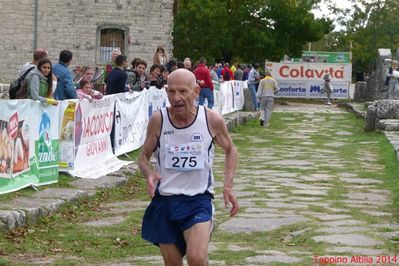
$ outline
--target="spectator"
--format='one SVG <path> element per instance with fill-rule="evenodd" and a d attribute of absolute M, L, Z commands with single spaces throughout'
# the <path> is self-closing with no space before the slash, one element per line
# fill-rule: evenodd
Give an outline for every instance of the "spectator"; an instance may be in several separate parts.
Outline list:
<path fill-rule="evenodd" d="M 101 92 L 97 91 L 92 89 L 93 86 L 91 82 L 87 80 L 83 79 L 84 80 L 81 80 L 79 84 L 79 88 L 77 89 L 77 93 L 78 97 L 80 100 L 84 99 L 88 99 L 91 103 L 93 99 L 101 99 L 103 96 Z"/>
<path fill-rule="evenodd" d="M 192 69 L 192 62 L 190 58 L 186 57 L 183 62 L 184 68 L 191 71 Z"/>
<path fill-rule="evenodd" d="M 21 66 L 18 71 L 18 77 L 21 77 L 27 70 L 32 68 L 33 67 L 37 68 L 36 67 L 36 66 L 41 59 L 49 57 L 48 56 L 48 52 L 44 49 L 38 48 L 40 49 L 36 49 L 33 54 L 33 60 L 30 62 L 28 62 Z"/>
<path fill-rule="evenodd" d="M 251 95 L 253 105 L 253 109 L 257 111 L 258 107 L 256 96 L 256 89 L 258 82 L 259 84 L 260 76 L 258 70 L 260 65 L 257 63 L 256 63 L 249 73 L 248 78 L 248 85 Z"/>
<path fill-rule="evenodd" d="M 167 85 L 167 81 L 169 74 L 170 74 L 168 70 L 165 66 L 161 66 L 161 76 L 160 74 L 161 80 L 163 87 Z"/>
<path fill-rule="evenodd" d="M 198 67 L 194 70 L 194 74 L 196 78 L 197 82 L 198 80 L 201 88 L 199 95 L 199 105 L 203 105 L 206 97 L 208 104 L 207 108 L 212 109 L 214 104 L 214 99 L 213 90 L 214 88 L 209 70 L 206 66 L 206 59 L 202 56 L 199 61 L 199 63 Z"/>
<path fill-rule="evenodd" d="M 218 63 L 215 63 L 212 68 L 210 72 L 211 78 L 213 81 L 218 82 L 219 82 L 219 78 L 217 72 L 219 65 Z"/>
<path fill-rule="evenodd" d="M 121 93 L 129 91 L 126 89 L 127 75 L 125 72 L 125 68 L 127 67 L 127 56 L 123 55 L 118 55 L 115 60 L 116 67 L 111 71 L 108 77 L 106 88 L 106 95 Z"/>
<path fill-rule="evenodd" d="M 243 79 L 242 79 L 243 81 L 248 80 L 249 73 L 252 67 L 250 64 L 248 65 L 246 65 L 244 70 L 243 73 Z"/>
<path fill-rule="evenodd" d="M 147 82 L 149 85 L 150 86 L 154 86 L 159 89 L 160 89 L 163 87 L 163 83 L 161 79 L 161 66 L 157 64 L 155 64 L 151 66 L 149 75 L 147 77 Z"/>
<path fill-rule="evenodd" d="M 72 82 L 72 72 L 67 68 L 71 65 L 73 55 L 71 51 L 67 50 L 62 50 L 59 57 L 59 62 L 53 66 L 53 73 L 57 78 L 57 84 L 54 96 L 55 100 L 77 99 L 77 94 Z"/>
<path fill-rule="evenodd" d="M 392 60 L 391 65 L 392 66 L 387 69 L 386 76 L 385 85 L 388 86 L 388 97 L 391 97 L 396 95 L 399 91 L 399 77 L 394 75 L 393 76 L 393 71 L 399 71 L 398 62 L 397 60 Z"/>
<path fill-rule="evenodd" d="M 55 105 L 59 103 L 53 99 L 52 78 L 52 65 L 51 61 L 47 58 L 43 58 L 37 63 L 37 68 L 31 71 L 26 78 L 27 83 L 27 91 L 23 92 L 23 88 L 17 93 L 26 93 L 28 98 L 34 100 L 40 101 L 41 103 L 45 103 Z M 24 98 L 19 96 L 18 98 Z"/>
<path fill-rule="evenodd" d="M 237 68 L 235 72 L 234 73 L 234 78 L 235 80 L 239 80 L 239 81 L 243 80 L 243 71 L 241 65 L 242 64 L 237 64 Z"/>
<path fill-rule="evenodd" d="M 82 80 L 86 80 L 90 82 L 94 81 L 93 80 L 94 75 L 95 71 L 94 67 L 88 66 L 83 66 L 81 70 L 81 77 L 78 81 L 76 87 L 76 89 L 79 89 L 80 87 L 80 83 Z M 93 85 L 92 83 L 89 84 Z"/>
<path fill-rule="evenodd" d="M 105 65 L 104 72 L 104 78 L 103 76 L 104 83 L 107 83 L 107 80 L 109 75 L 113 69 L 114 68 L 116 67 L 116 61 L 115 61 L 117 56 L 121 55 L 121 53 L 120 49 L 116 48 L 111 51 L 111 62 L 110 62 Z"/>
<path fill-rule="evenodd" d="M 171 60 L 167 63 L 166 67 L 169 73 L 173 72 L 174 70 L 178 69 L 177 62 L 175 60 Z"/>
<path fill-rule="evenodd" d="M 224 81 L 232 80 L 234 79 L 234 75 L 230 68 L 229 69 L 229 65 L 227 62 L 224 66 L 224 67 L 221 72 L 221 75 Z"/>
<path fill-rule="evenodd" d="M 145 87 L 145 81 L 146 79 L 145 72 L 147 65 L 146 61 L 143 60 L 138 58 L 136 58 L 131 62 L 132 64 L 132 68 L 127 70 L 126 72 L 127 76 L 127 83 L 129 87 L 132 91 L 140 91 L 144 89 Z"/>
<path fill-rule="evenodd" d="M 153 64 L 164 65 L 166 65 L 168 61 L 167 56 L 163 47 L 164 46 L 159 45 L 153 57 Z"/>

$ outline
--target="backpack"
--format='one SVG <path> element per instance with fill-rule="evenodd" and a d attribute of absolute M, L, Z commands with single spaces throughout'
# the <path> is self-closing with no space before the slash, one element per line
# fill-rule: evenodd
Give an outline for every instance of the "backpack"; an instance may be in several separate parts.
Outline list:
<path fill-rule="evenodd" d="M 12 99 L 17 99 L 17 92 L 21 89 L 22 85 L 22 83 L 25 78 L 28 74 L 29 72 L 35 68 L 35 66 L 32 67 L 25 71 L 26 72 L 17 79 L 13 81 L 10 83 L 9 92 L 9 98 Z"/>
<path fill-rule="evenodd" d="M 229 81 L 231 79 L 229 71 L 225 70 L 224 74 L 223 75 L 223 80 L 225 81 Z"/>

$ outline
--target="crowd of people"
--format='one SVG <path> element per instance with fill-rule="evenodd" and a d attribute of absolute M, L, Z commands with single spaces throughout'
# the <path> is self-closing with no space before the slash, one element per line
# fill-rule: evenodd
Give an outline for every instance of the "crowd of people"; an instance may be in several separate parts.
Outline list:
<path fill-rule="evenodd" d="M 201 106 L 207 100 L 208 108 L 212 109 L 214 102 L 213 94 L 214 84 L 231 80 L 247 80 L 251 93 L 254 109 L 257 110 L 259 106 L 259 100 L 256 95 L 257 88 L 261 79 L 259 72 L 259 64 L 250 65 L 244 64 L 230 64 L 226 62 L 219 62 L 209 65 L 204 57 L 194 62 L 188 56 L 181 61 L 169 59 L 163 46 L 158 46 L 153 56 L 153 62 L 147 73 L 148 66 L 147 62 L 140 58 L 134 58 L 129 65 L 127 56 L 122 54 L 118 48 L 111 51 L 111 61 L 104 66 L 100 82 L 103 89 L 95 90 L 94 81 L 99 83 L 98 74 L 95 80 L 93 79 L 99 68 L 93 66 L 75 67 L 73 72 L 69 69 L 73 59 L 73 53 L 67 49 L 60 52 L 58 62 L 53 65 L 49 59 L 47 51 L 43 49 L 35 49 L 33 56 L 33 60 L 21 66 L 18 73 L 19 77 L 26 75 L 25 80 L 27 87 L 25 94 L 17 98 L 29 98 L 44 103 L 56 105 L 60 100 L 75 99 L 86 99 L 90 100 L 101 99 L 104 94 L 113 94 L 131 91 L 141 91 L 152 86 L 161 89 L 166 85 L 169 74 L 179 68 L 186 69 L 194 73 L 198 85 L 201 89 L 198 101 Z"/>

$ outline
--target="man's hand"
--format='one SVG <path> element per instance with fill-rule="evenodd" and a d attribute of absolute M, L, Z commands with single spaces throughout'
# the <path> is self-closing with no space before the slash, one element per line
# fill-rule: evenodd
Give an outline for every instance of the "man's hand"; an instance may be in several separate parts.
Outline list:
<path fill-rule="evenodd" d="M 160 174 L 158 172 L 152 171 L 152 173 L 151 171 L 147 177 L 147 192 L 151 198 L 155 196 L 155 189 L 158 182 L 161 178 Z"/>
<path fill-rule="evenodd" d="M 223 193 L 225 208 L 227 208 L 230 202 L 232 206 L 230 210 L 230 216 L 232 217 L 237 214 L 237 213 L 239 209 L 239 205 L 235 196 L 234 195 L 232 190 L 228 188 L 224 188 Z"/>

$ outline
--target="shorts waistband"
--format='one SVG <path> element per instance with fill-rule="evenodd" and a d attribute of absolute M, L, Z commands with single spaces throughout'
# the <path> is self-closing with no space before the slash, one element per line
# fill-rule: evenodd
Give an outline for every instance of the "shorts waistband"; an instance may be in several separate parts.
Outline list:
<path fill-rule="evenodd" d="M 213 195 L 211 193 L 207 192 L 203 194 L 198 194 L 193 196 L 183 195 L 179 195 L 163 196 L 158 194 L 157 193 L 153 199 L 154 200 L 160 200 L 181 201 L 197 199 L 213 199 Z"/>

